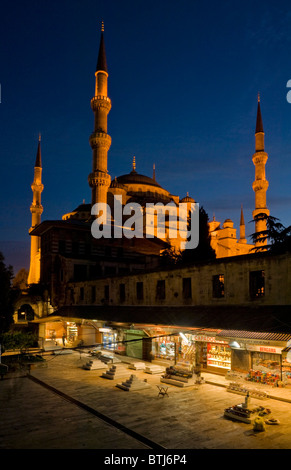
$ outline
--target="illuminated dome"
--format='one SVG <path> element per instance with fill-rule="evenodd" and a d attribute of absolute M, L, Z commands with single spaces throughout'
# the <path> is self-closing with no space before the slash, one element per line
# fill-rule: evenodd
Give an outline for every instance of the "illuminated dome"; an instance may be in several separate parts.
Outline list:
<path fill-rule="evenodd" d="M 191 198 L 187 192 L 187 196 L 184 197 L 181 201 L 182 203 L 187 202 L 195 203 L 195 201 L 192 197 Z"/>
<path fill-rule="evenodd" d="M 131 173 L 117 177 L 117 181 L 118 183 L 123 185 L 134 184 L 138 184 L 154 186 L 160 188 L 162 187 L 152 178 L 141 174 L 140 174 L 133 170 Z"/>

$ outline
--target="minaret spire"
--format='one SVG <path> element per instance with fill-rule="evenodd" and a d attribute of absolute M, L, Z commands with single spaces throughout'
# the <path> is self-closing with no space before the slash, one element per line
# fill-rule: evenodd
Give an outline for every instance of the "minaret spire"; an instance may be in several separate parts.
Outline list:
<path fill-rule="evenodd" d="M 258 92 L 258 101 L 257 114 L 256 127 L 255 134 L 264 133 L 262 117 L 260 103 L 260 95 Z"/>
<path fill-rule="evenodd" d="M 107 131 L 107 117 L 111 107 L 111 101 L 108 96 L 107 84 L 108 82 L 108 72 L 105 49 L 104 36 L 104 23 L 102 20 L 101 29 L 101 36 L 97 64 L 95 75 L 95 94 L 91 101 L 91 107 L 94 113 L 94 130 L 89 139 L 93 155 L 92 172 L 88 178 L 89 184 L 92 189 L 92 206 L 97 203 L 107 203 L 107 192 L 110 185 L 111 179 L 107 169 L 107 157 L 109 149 L 111 145 L 111 138 Z"/>
<path fill-rule="evenodd" d="M 104 23 L 102 20 L 101 27 L 101 37 L 100 42 L 99 51 L 96 69 L 96 73 L 98 71 L 105 71 L 107 74 L 108 72 L 107 64 L 105 47 L 104 36 Z"/>
<path fill-rule="evenodd" d="M 246 243 L 247 241 L 245 235 L 245 224 L 243 211 L 243 207 L 241 204 L 240 226 L 240 237 L 239 242 L 242 243 Z"/>
<path fill-rule="evenodd" d="M 268 155 L 265 151 L 263 122 L 262 118 L 260 102 L 260 95 L 258 95 L 257 115 L 255 137 L 255 152 L 252 159 L 255 166 L 255 180 L 252 185 L 255 193 L 255 209 L 253 212 L 253 217 L 255 221 L 255 232 L 259 233 L 267 229 L 267 223 L 266 218 L 269 214 L 269 210 L 267 209 L 266 194 L 269 184 L 266 179 L 265 170 L 265 166 L 268 159 Z M 258 240 L 255 245 L 257 247 L 261 247 L 267 244 L 267 239 L 262 241 Z"/>
<path fill-rule="evenodd" d="M 36 157 L 35 168 L 42 168 L 41 151 L 41 135 L 39 132 L 38 145 L 37 153 Z"/>
<path fill-rule="evenodd" d="M 39 134 L 39 138 L 37 152 L 34 170 L 34 179 L 31 187 L 33 194 L 33 200 L 30 209 L 32 216 L 32 224 L 29 232 L 31 232 L 36 226 L 40 224 L 41 220 L 41 215 L 43 211 L 43 208 L 41 204 L 41 194 L 43 190 L 42 177 L 41 147 L 41 139 Z M 31 242 L 30 265 L 29 273 L 28 278 L 28 284 L 34 284 L 39 282 L 40 278 L 40 237 L 31 235 Z"/>

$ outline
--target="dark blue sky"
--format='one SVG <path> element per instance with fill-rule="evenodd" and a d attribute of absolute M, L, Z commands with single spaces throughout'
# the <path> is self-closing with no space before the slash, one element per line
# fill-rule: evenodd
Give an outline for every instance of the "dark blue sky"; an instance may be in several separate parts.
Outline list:
<path fill-rule="evenodd" d="M 291 77 L 291 8 L 290 1 L 244 1 L 148 0 L 144 2 L 137 0 L 57 0 L 2 0 L 0 40 L 1 62 L 0 147 L 1 151 L 0 246 L 7 264 L 13 264 L 15 273 L 29 262 L 29 229 L 31 222 L 30 206 L 32 199 L 31 186 L 39 131 L 42 138 L 43 184 L 42 202 L 44 207 L 42 220 L 59 218 L 85 201 L 90 202 L 91 194 L 87 178 L 91 170 L 91 152 L 89 136 L 93 129 L 93 114 L 90 107 L 90 100 L 94 92 L 94 77 L 99 45 L 101 19 L 105 21 L 105 39 L 109 76 L 109 95 L 112 101 L 112 108 L 108 117 L 108 133 L 113 137 L 107 166 L 112 178 L 129 172 L 135 154 L 138 172 L 151 176 L 154 162 L 158 183 L 181 198 L 188 192 L 205 208 L 211 219 L 214 214 L 221 222 L 230 217 L 239 228 L 240 207 L 243 203 L 246 223 L 251 220 L 254 207 L 254 194 L 252 188 L 254 169 L 252 161 L 258 91 L 260 92 L 266 147 L 269 157 L 265 171 L 270 184 L 267 194 L 267 203 L 272 215 L 279 218 L 285 226 L 291 224 L 291 193 L 290 189 L 291 157 L 291 105 L 286 101 L 287 82 Z M 252 233 L 253 225 L 247 223 L 247 233 Z"/>

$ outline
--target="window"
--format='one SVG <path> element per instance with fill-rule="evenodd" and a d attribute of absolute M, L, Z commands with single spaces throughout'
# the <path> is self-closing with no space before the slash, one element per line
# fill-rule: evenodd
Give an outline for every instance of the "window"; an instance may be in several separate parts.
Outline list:
<path fill-rule="evenodd" d="M 81 281 L 86 280 L 87 276 L 87 266 L 85 265 L 80 265 L 76 264 L 75 266 L 74 264 L 74 280 L 77 281 Z"/>
<path fill-rule="evenodd" d="M 265 275 L 264 271 L 253 271 L 249 273 L 249 290 L 251 299 L 262 298 L 265 294 Z"/>
<path fill-rule="evenodd" d="M 80 287 L 80 301 L 83 301 L 84 299 L 84 287 Z"/>
<path fill-rule="evenodd" d="M 156 299 L 161 300 L 165 299 L 165 280 L 159 280 L 157 281 L 156 292 Z"/>
<path fill-rule="evenodd" d="M 91 302 L 94 303 L 95 303 L 96 299 L 96 286 L 91 286 Z"/>
<path fill-rule="evenodd" d="M 120 302 L 124 302 L 125 300 L 125 284 L 120 284 L 119 287 L 119 292 Z"/>
<path fill-rule="evenodd" d="M 65 240 L 59 240 L 58 244 L 59 246 L 59 252 L 60 254 L 64 254 L 66 251 L 66 244 Z"/>
<path fill-rule="evenodd" d="M 124 255 L 124 249 L 122 247 L 118 247 L 117 252 L 117 256 L 119 257 L 123 257 Z"/>
<path fill-rule="evenodd" d="M 224 274 L 220 274 L 218 275 L 214 275 L 212 279 L 212 283 L 213 295 L 214 298 L 223 298 L 225 294 L 224 287 Z"/>
<path fill-rule="evenodd" d="M 107 303 L 109 300 L 109 285 L 105 285 L 104 288 L 104 298 Z"/>
<path fill-rule="evenodd" d="M 78 255 L 79 251 L 79 243 L 77 241 L 73 241 L 75 242 L 72 242 L 72 254 L 74 255 Z"/>
<path fill-rule="evenodd" d="M 186 299 L 191 299 L 192 297 L 191 279 L 192 278 L 183 278 L 183 298 Z"/>
<path fill-rule="evenodd" d="M 137 282 L 136 285 L 136 296 L 137 300 L 142 300 L 144 299 L 143 286 L 143 282 Z"/>
<path fill-rule="evenodd" d="M 112 253 L 111 247 L 107 246 L 105 248 L 105 256 L 107 257 L 111 257 Z"/>

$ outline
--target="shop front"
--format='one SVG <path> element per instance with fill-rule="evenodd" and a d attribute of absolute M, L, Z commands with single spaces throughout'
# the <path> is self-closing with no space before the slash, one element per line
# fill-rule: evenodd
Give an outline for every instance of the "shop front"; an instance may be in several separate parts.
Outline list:
<path fill-rule="evenodd" d="M 285 377 L 285 381 L 286 381 L 288 385 L 291 385 L 291 347 L 287 347 L 283 349 L 282 354 L 282 370 L 283 380 Z"/>
<path fill-rule="evenodd" d="M 231 369 L 231 350 L 227 342 L 216 338 L 216 336 L 212 336 L 205 334 L 197 334 L 187 331 L 180 331 L 172 335 L 161 335 L 152 339 L 153 349 L 153 358 L 156 359 L 166 360 L 183 368 L 192 369 L 199 366 L 205 370 L 222 372 Z"/>
<path fill-rule="evenodd" d="M 125 353 L 127 356 L 136 358 L 147 361 L 151 361 L 152 339 L 146 331 L 142 329 L 141 330 L 135 329 L 130 329 L 125 331 Z"/>
<path fill-rule="evenodd" d="M 225 330 L 219 333 L 218 336 L 228 340 L 229 347 L 231 348 L 231 370 L 235 372 L 243 374 L 248 381 L 256 382 L 274 386 L 280 386 L 283 384 L 291 383 L 291 353 L 288 357 L 289 348 L 288 346 L 291 341 L 291 335 L 287 334 L 266 333 L 262 333 L 238 331 L 232 333 Z"/>
<path fill-rule="evenodd" d="M 200 364 L 201 368 L 205 370 L 221 373 L 225 373 L 231 369 L 231 350 L 229 346 L 227 341 L 221 340 L 215 336 L 203 335 L 195 335 L 195 339 L 197 351 L 196 356 L 196 365 Z"/>
<path fill-rule="evenodd" d="M 99 332 L 101 333 L 101 343 L 102 349 L 105 349 L 110 351 L 114 351 L 117 347 L 117 332 L 115 329 L 109 328 L 99 328 Z"/>
<path fill-rule="evenodd" d="M 282 359 L 282 352 L 283 348 L 272 346 L 256 345 L 250 344 L 245 347 L 250 353 L 250 357 L 251 367 L 247 375 L 247 380 L 251 381 L 265 384 L 270 385 L 276 385 L 283 380 Z"/>
<path fill-rule="evenodd" d="M 164 335 L 159 334 L 159 335 L 152 338 L 152 358 L 155 360 L 170 361 L 170 363 L 175 363 L 177 358 L 177 352 L 180 344 L 177 338 L 177 336 L 171 335 L 165 333 Z"/>

